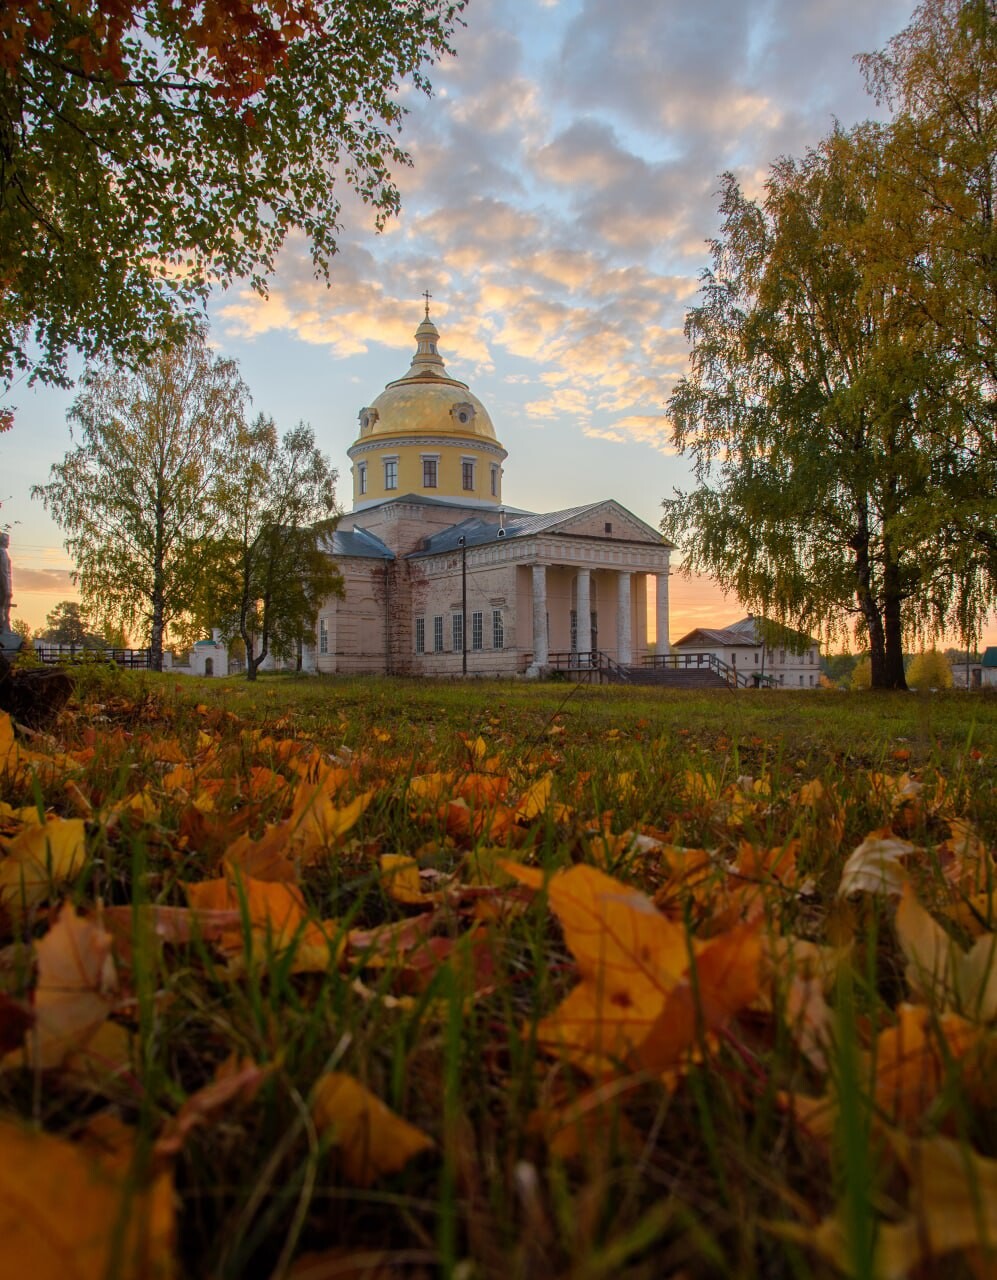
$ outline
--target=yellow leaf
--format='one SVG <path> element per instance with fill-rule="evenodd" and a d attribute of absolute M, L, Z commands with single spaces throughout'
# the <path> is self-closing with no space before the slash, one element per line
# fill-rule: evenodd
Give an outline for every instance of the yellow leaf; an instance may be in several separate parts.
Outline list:
<path fill-rule="evenodd" d="M 51 888 L 62 884 L 73 877 L 82 865 L 85 855 L 85 825 L 83 819 L 51 818 L 43 826 L 33 825 L 26 827 L 13 839 L 0 841 L 6 855 L 0 862 L 0 900 L 15 908 L 31 909 L 48 897 Z"/>
<path fill-rule="evenodd" d="M 18 749 L 13 729 L 13 725 L 10 715 L 5 712 L 0 712 L 0 774 L 7 773 L 14 775 L 18 768 Z"/>
<path fill-rule="evenodd" d="M 543 813 L 549 805 L 552 782 L 552 774 L 548 773 L 534 783 L 521 797 L 516 807 L 516 812 L 518 817 L 525 820 L 533 819 Z"/>
<path fill-rule="evenodd" d="M 939 1136 L 917 1142 L 895 1133 L 890 1139 L 911 1181 L 911 1199 L 929 1256 L 938 1257 L 955 1249 L 979 1246 L 997 1250 L 997 1161 L 977 1155 L 968 1145 Z"/>
<path fill-rule="evenodd" d="M 896 914 L 897 935 L 908 962 L 907 977 L 913 990 L 936 999 L 942 1008 L 955 1007 L 974 1019 L 987 1022 L 997 1017 L 997 934 L 980 935 L 967 955 L 948 935 L 917 900 L 909 883 L 904 889 Z"/>
<path fill-rule="evenodd" d="M 381 1175 L 398 1171 L 411 1159 L 434 1145 L 430 1137 L 395 1113 L 349 1074 L 335 1072 L 322 1075 L 316 1085 L 312 1103 L 312 1114 L 319 1132 L 328 1136 L 341 1153 L 344 1171 L 349 1181 L 359 1186 L 368 1186 Z"/>
<path fill-rule="evenodd" d="M 148 1189 L 136 1188 L 127 1163 L 114 1159 L 98 1161 L 85 1149 L 53 1136 L 0 1120 L 0 1233 L 6 1275 L 33 1280 L 103 1280 L 112 1273 L 119 1280 L 167 1280 L 176 1274 L 173 1261 L 174 1203 L 172 1183 L 168 1175 L 159 1175 Z"/>
<path fill-rule="evenodd" d="M 417 860 L 403 855 L 387 854 L 380 857 L 380 865 L 382 882 L 389 897 L 398 902 L 408 905 L 421 905 L 433 902 L 436 898 L 423 890 Z"/>
<path fill-rule="evenodd" d="M 362 793 L 342 808 L 338 808 L 320 782 L 317 786 L 303 785 L 298 789 L 291 818 L 292 842 L 299 855 L 307 862 L 337 843 L 359 820 L 374 797 L 374 791 Z"/>

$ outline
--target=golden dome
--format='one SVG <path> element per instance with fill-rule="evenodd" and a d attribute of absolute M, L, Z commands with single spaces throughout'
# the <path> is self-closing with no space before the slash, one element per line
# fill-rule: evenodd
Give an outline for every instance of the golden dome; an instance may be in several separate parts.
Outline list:
<path fill-rule="evenodd" d="M 359 413 L 359 442 L 384 437 L 427 435 L 496 440 L 495 430 L 487 410 L 466 384 L 449 376 L 437 349 L 439 333 L 429 316 L 428 311 L 415 333 L 417 348 L 408 372 L 401 378 L 389 383 L 381 394 Z"/>

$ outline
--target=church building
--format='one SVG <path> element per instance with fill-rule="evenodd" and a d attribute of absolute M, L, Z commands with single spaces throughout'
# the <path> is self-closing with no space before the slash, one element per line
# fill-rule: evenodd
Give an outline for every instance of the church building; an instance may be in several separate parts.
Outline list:
<path fill-rule="evenodd" d="M 611 499 L 542 514 L 527 512 L 504 503 L 502 467 L 507 457 L 488 412 L 466 384 L 450 376 L 438 351 L 439 333 L 429 316 L 428 299 L 425 316 L 416 332 L 416 350 L 407 374 L 389 384 L 359 415 L 359 434 L 347 452 L 352 464 L 353 510 L 342 517 L 328 547 L 344 578 L 345 597 L 327 599 L 318 614 L 315 668 L 324 673 L 454 676 L 540 675 L 551 669 L 595 664 L 602 654 L 623 666 L 636 665 L 649 650 L 649 578 L 655 579 L 653 618 L 657 653 L 668 652 L 668 578 L 671 547 L 658 532 Z"/>

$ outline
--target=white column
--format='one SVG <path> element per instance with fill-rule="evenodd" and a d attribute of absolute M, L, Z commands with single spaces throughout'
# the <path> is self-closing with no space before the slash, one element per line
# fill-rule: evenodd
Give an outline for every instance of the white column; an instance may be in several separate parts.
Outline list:
<path fill-rule="evenodd" d="M 667 654 L 671 653 L 669 634 L 669 573 L 665 572 L 656 575 L 656 621 L 657 635 L 656 650 L 657 654 Z"/>
<path fill-rule="evenodd" d="M 578 569 L 576 580 L 576 620 L 577 648 L 583 662 L 588 665 L 591 660 L 591 571 L 587 569 Z"/>
<path fill-rule="evenodd" d="M 533 639 L 533 666 L 539 668 L 548 664 L 546 569 L 546 565 L 533 565 L 532 573 L 533 619 L 532 623 Z"/>
<path fill-rule="evenodd" d="M 631 574 L 625 571 L 618 574 L 617 650 L 617 661 L 622 665 L 629 665 L 632 661 L 631 585 Z"/>

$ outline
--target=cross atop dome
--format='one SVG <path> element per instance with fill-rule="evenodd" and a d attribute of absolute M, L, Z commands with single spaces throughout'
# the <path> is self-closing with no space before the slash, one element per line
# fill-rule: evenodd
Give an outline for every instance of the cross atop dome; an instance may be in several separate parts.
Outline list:
<path fill-rule="evenodd" d="M 429 303 L 433 295 L 427 290 L 423 292 L 422 296 L 425 300 L 425 318 L 429 320 Z"/>

